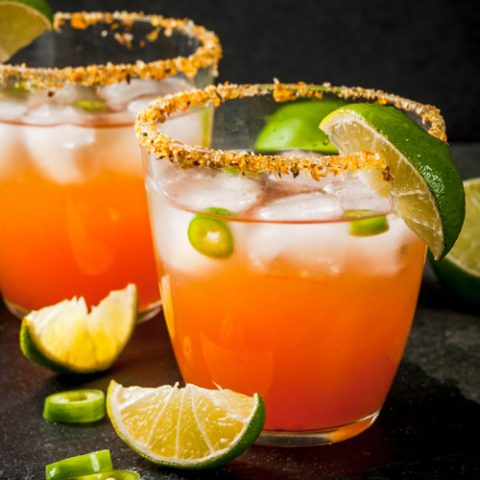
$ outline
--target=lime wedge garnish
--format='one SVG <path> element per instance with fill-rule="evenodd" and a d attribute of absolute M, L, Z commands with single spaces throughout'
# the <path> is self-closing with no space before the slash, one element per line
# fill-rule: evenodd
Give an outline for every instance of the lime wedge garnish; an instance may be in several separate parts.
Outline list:
<path fill-rule="evenodd" d="M 478 303 L 480 302 L 480 177 L 464 181 L 464 186 L 466 197 L 466 211 L 465 220 L 460 234 L 454 246 L 447 256 L 438 262 L 432 261 L 431 263 L 439 278 L 446 283 L 462 298 L 468 301 Z"/>
<path fill-rule="evenodd" d="M 323 153 L 338 153 L 326 134 L 318 129 L 318 125 L 325 116 L 337 108 L 347 103 L 338 99 L 325 99 L 320 100 L 299 101 L 282 105 L 272 114 L 266 118 L 266 123 L 257 138 L 254 149 L 259 152 L 275 152 L 284 150 L 299 149 Z"/>
<path fill-rule="evenodd" d="M 64 480 L 85 475 L 88 475 L 105 471 L 109 471 L 113 470 L 110 452 L 109 450 L 100 450 L 102 451 L 93 452 L 86 454 L 68 458 L 46 465 L 45 469 L 46 473 L 46 480 Z"/>
<path fill-rule="evenodd" d="M 46 397 L 43 412 L 43 416 L 47 421 L 66 423 L 88 423 L 95 422 L 101 419 L 105 416 L 105 395 L 101 390 L 93 389 L 80 389 L 78 390 L 66 391 L 53 394 Z"/>
<path fill-rule="evenodd" d="M 370 210 L 346 210 L 344 213 L 344 217 L 350 220 L 349 225 L 349 234 L 353 236 L 371 236 L 386 232 L 389 228 L 388 220 L 385 215 L 376 215 Z"/>
<path fill-rule="evenodd" d="M 153 462 L 168 467 L 188 469 L 205 469 L 219 466 L 224 464 L 241 454 L 256 440 L 262 429 L 265 417 L 265 410 L 262 398 L 257 394 L 249 396 L 224 389 L 218 390 L 209 390 L 188 384 L 183 388 L 167 385 L 156 388 L 124 387 L 112 380 L 107 393 L 107 411 L 116 432 L 123 441 L 139 454 Z"/>
<path fill-rule="evenodd" d="M 234 239 L 228 224 L 223 220 L 198 213 L 191 221 L 188 228 L 188 237 L 191 244 L 198 252 L 209 257 L 216 258 L 226 258 L 232 254 L 234 247 Z M 207 214 L 222 216 L 232 216 L 232 212 L 221 207 L 211 207 L 203 211 Z"/>
<path fill-rule="evenodd" d="M 20 334 L 20 344 L 23 354 L 32 361 L 58 372 L 87 373 L 104 370 L 110 367 L 124 348 L 131 335 L 136 321 L 137 305 L 137 288 L 133 285 L 129 285 L 125 289 L 112 292 L 88 313 L 84 298 L 61 301 L 57 304 L 31 312 L 23 319 Z"/>
<path fill-rule="evenodd" d="M 391 191 L 395 210 L 415 233 L 427 243 L 435 258 L 441 258 L 451 249 L 460 231 L 464 217 L 464 194 L 461 179 L 452 161 L 448 144 L 430 135 L 401 111 L 391 107 L 365 103 L 343 106 L 330 114 L 320 123 L 320 128 L 325 131 L 341 153 L 352 153 L 360 151 L 369 151 L 382 153 L 387 163 L 393 181 Z M 384 194 L 384 188 L 376 179 L 371 181 L 371 186 Z"/>
<path fill-rule="evenodd" d="M 51 28 L 53 20 L 53 14 L 51 9 L 47 2 L 43 0 L 0 0 L 0 63 L 5 62 L 18 51 L 29 44 L 47 30 Z"/>

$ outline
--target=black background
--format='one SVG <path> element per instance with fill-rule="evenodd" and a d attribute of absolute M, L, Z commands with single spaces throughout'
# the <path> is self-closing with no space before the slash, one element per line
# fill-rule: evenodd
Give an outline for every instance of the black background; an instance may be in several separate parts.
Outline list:
<path fill-rule="evenodd" d="M 166 16 L 187 17 L 215 31 L 221 39 L 224 49 L 224 58 L 220 65 L 220 80 L 239 82 L 271 81 L 274 76 L 284 81 L 330 82 L 334 84 L 356 85 L 379 88 L 440 107 L 446 119 L 449 138 L 453 141 L 480 141 L 480 3 L 475 0 L 230 0 L 74 0 L 50 0 L 54 10 L 129 10 L 161 13 Z"/>

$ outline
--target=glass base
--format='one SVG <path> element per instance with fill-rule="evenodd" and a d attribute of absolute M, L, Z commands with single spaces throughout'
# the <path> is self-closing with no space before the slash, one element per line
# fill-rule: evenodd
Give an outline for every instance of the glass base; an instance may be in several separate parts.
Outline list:
<path fill-rule="evenodd" d="M 353 423 L 325 429 L 312 431 L 263 431 L 255 443 L 255 445 L 277 447 L 306 447 L 326 445 L 343 441 L 356 436 L 371 426 L 379 415 L 379 410 L 372 414 L 362 418 Z"/>
<path fill-rule="evenodd" d="M 148 305 L 143 311 L 139 312 L 137 320 L 137 324 L 142 323 L 152 318 L 160 312 L 162 307 L 162 303 L 160 299 L 156 302 L 154 302 Z M 21 319 L 28 314 L 30 310 L 24 308 L 10 301 L 5 298 L 2 298 L 8 310 L 15 316 L 20 319 Z"/>

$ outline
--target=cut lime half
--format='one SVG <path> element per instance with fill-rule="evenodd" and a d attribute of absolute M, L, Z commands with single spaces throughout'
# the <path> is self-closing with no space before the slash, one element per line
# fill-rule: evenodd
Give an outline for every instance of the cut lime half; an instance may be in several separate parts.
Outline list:
<path fill-rule="evenodd" d="M 263 128 L 258 135 L 254 148 L 257 152 L 266 153 L 297 149 L 321 153 L 337 153 L 337 150 L 325 133 L 318 129 L 319 122 L 328 114 L 337 108 L 347 103 L 343 100 L 332 98 L 328 98 L 320 100 L 305 100 L 281 105 L 275 112 L 267 117 Z"/>
<path fill-rule="evenodd" d="M 453 248 L 447 256 L 441 260 L 437 262 L 433 260 L 431 264 L 438 277 L 448 285 L 462 298 L 473 303 L 480 303 L 480 178 L 475 178 L 464 181 L 464 186 L 466 197 L 466 214 L 464 224 L 460 234 Z"/>
<path fill-rule="evenodd" d="M 46 1 L 42 0 L 0 0 L 0 63 L 5 62 L 18 51 L 22 48 L 28 45 L 52 26 L 53 18 L 52 10 Z"/>
<path fill-rule="evenodd" d="M 320 123 L 320 128 L 325 131 L 341 153 L 348 154 L 361 151 L 379 152 L 383 155 L 389 168 L 392 179 L 391 192 L 395 211 L 417 235 L 427 243 L 435 258 L 441 258 L 451 249 L 460 231 L 464 217 L 464 193 L 460 175 L 452 162 L 449 145 L 430 135 L 404 113 L 392 107 L 366 103 L 359 103 L 341 107 L 330 114 Z M 385 180 L 372 175 L 369 179 L 370 186 L 385 195 L 391 188 L 385 189 Z"/>
<path fill-rule="evenodd" d="M 125 289 L 112 292 L 88 313 L 84 298 L 63 301 L 55 305 L 31 312 L 23 319 L 20 332 L 20 344 L 23 354 L 30 360 L 58 372 L 75 373 L 90 373 L 107 369 L 112 365 L 126 345 L 133 331 L 137 314 L 137 288 L 133 285 L 128 285 Z"/>
<path fill-rule="evenodd" d="M 116 432 L 123 441 L 139 454 L 153 462 L 168 467 L 186 469 L 204 469 L 216 467 L 224 464 L 241 454 L 256 440 L 262 429 L 265 418 L 265 410 L 262 398 L 257 394 L 249 396 L 224 389 L 218 390 L 209 390 L 188 384 L 183 388 L 167 385 L 156 388 L 124 387 L 112 380 L 109 387 L 107 397 L 107 411 Z"/>

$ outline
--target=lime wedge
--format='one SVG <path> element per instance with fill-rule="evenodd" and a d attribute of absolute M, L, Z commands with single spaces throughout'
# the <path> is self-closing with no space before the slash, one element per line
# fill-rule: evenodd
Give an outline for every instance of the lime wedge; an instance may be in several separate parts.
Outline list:
<path fill-rule="evenodd" d="M 263 400 L 258 394 L 248 396 L 224 389 L 210 390 L 188 384 L 183 388 L 167 385 L 156 388 L 125 387 L 111 380 L 107 395 L 107 411 L 116 432 L 122 440 L 140 455 L 155 463 L 173 468 L 192 469 L 204 469 L 216 467 L 224 464 L 241 454 L 254 442 L 260 433 L 264 423 L 265 411 Z"/>
<path fill-rule="evenodd" d="M 347 103 L 338 99 L 324 99 L 320 100 L 299 101 L 280 106 L 273 114 L 267 117 L 265 125 L 259 134 L 254 147 L 257 152 L 264 153 L 295 149 L 299 149 L 323 153 L 337 153 L 337 150 L 326 135 L 318 129 L 319 122 L 328 114 L 337 108 Z"/>
<path fill-rule="evenodd" d="M 375 212 L 371 210 L 346 210 L 344 213 L 344 218 L 350 219 L 349 226 L 349 234 L 353 236 L 374 236 L 388 231 L 389 227 L 388 221 L 385 215 L 374 215 Z"/>
<path fill-rule="evenodd" d="M 361 151 L 369 151 L 382 153 L 390 170 L 393 181 L 391 191 L 395 210 L 410 228 L 427 243 L 435 258 L 441 258 L 451 249 L 460 231 L 464 217 L 464 192 L 460 176 L 451 160 L 450 148 L 447 144 L 430 135 L 401 111 L 391 107 L 365 103 L 343 106 L 330 114 L 320 123 L 320 128 L 325 131 L 341 153 L 351 153 Z M 385 181 L 372 177 L 370 181 L 371 186 L 385 194 Z"/>
<path fill-rule="evenodd" d="M 79 477 L 73 477 L 69 480 L 141 480 L 140 476 L 137 472 L 133 471 L 123 470 L 112 470 L 110 471 L 105 471 L 100 473 L 96 473 Z"/>
<path fill-rule="evenodd" d="M 0 0 L 0 63 L 5 62 L 18 51 L 29 44 L 52 26 L 53 18 L 52 10 L 46 1 L 42 0 Z"/>
<path fill-rule="evenodd" d="M 137 303 L 137 288 L 133 285 L 128 285 L 125 289 L 112 292 L 88 313 L 84 298 L 61 301 L 55 305 L 31 312 L 23 319 L 20 332 L 20 346 L 25 358 L 58 372 L 81 373 L 88 373 L 105 370 L 112 365 L 126 345 L 132 333 L 136 321 Z"/>
<path fill-rule="evenodd" d="M 431 262 L 432 266 L 438 277 L 448 285 L 462 298 L 468 301 L 476 303 L 480 303 L 480 177 L 464 181 L 464 186 L 466 197 L 466 212 L 464 224 L 460 234 L 454 246 L 448 255 L 438 262 L 434 261 Z"/>

